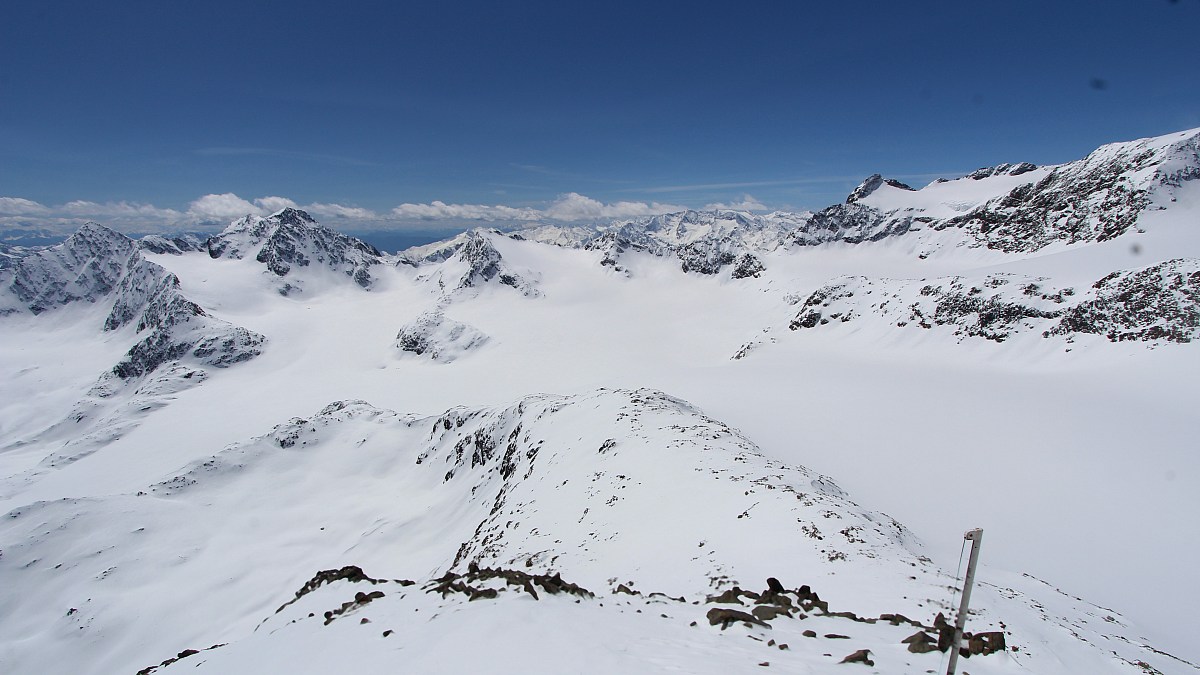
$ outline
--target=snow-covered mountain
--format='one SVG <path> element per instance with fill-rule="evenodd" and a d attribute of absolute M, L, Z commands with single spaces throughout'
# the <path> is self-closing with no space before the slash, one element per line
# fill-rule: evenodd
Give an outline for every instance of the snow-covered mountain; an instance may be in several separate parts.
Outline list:
<path fill-rule="evenodd" d="M 448 299 L 476 294 L 481 287 L 491 284 L 497 284 L 509 287 L 528 297 L 536 297 L 540 295 L 535 283 L 513 268 L 496 247 L 495 240 L 500 232 L 475 229 L 466 232 L 447 241 L 410 249 L 400 254 L 399 264 L 420 268 L 429 263 L 435 263 L 430 272 L 421 274 L 418 278 L 423 282 L 435 288 L 438 293 Z"/>
<path fill-rule="evenodd" d="M 1196 673 L 1200 668 L 1190 623 L 1196 580 L 1194 402 L 1200 394 L 1200 161 L 1197 130 L 1103 147 L 1082 160 L 1056 166 L 1003 164 L 917 189 L 873 175 L 842 203 L 814 213 L 689 212 L 609 223 L 470 232 L 390 257 L 293 209 L 239 220 L 206 242 L 184 236 L 132 239 L 92 223 L 58 246 L 0 250 L 0 580 L 0 671 L 7 672 L 437 672 L 726 672 L 763 666 L 788 672 L 940 672 L 956 599 L 959 532 L 980 525 L 987 533 L 962 670 L 973 673 Z"/>
<path fill-rule="evenodd" d="M 623 269 L 619 263 L 623 254 L 630 251 L 677 258 L 683 270 L 712 275 L 731 265 L 734 278 L 752 277 L 763 270 L 757 254 L 774 250 L 785 240 L 788 233 L 805 224 L 811 214 L 782 212 L 763 214 L 728 210 L 690 211 L 619 221 L 593 227 L 540 225 L 513 233 L 515 237 L 556 245 L 601 252 L 601 265 Z"/>
<path fill-rule="evenodd" d="M 654 612 L 660 626 L 638 626 L 638 633 L 686 636 L 688 648 L 663 644 L 660 654 L 680 667 L 717 669 L 693 653 L 711 651 L 725 670 L 768 661 L 777 667 L 811 669 L 867 648 L 881 667 L 920 673 L 939 662 L 937 614 L 946 611 L 953 578 L 923 556 L 913 536 L 894 519 L 860 508 L 828 477 L 766 459 L 750 440 L 686 403 L 654 391 L 602 390 L 575 396 L 531 396 L 507 406 L 483 409 L 456 408 L 434 417 L 401 415 L 358 401 L 335 402 L 315 414 L 278 425 L 267 435 L 238 443 L 136 493 L 38 503 L 16 509 L 4 520 L 4 635 L 23 643 L 69 640 L 74 648 L 46 653 L 18 649 L 9 664 L 15 671 L 114 672 L 142 661 L 170 661 L 163 672 L 202 665 L 216 672 L 241 672 L 256 652 L 294 652 L 287 658 L 314 672 L 330 650 L 368 672 L 387 672 L 409 651 L 429 660 L 410 633 L 428 621 L 468 637 L 501 631 L 513 611 L 538 629 L 562 620 L 596 624 L 602 633 L 627 631 L 621 613 Z M 1045 648 L 1026 635 L 1055 635 L 1055 657 L 1076 663 L 1143 662 L 1170 669 L 1176 661 L 1138 646 L 1139 638 L 1117 614 L 1058 597 L 1052 590 L 1024 581 L 1018 587 L 982 586 L 972 628 L 984 647 L 1014 646 L 1033 664 Z M 976 653 L 969 663 L 975 672 L 1004 672 L 1015 657 Z M 482 667 L 525 668 L 520 649 L 497 647 Z M 584 640 L 570 650 L 607 661 L 604 643 Z M 756 637 L 754 648 L 726 651 L 730 634 Z M 357 640 L 325 628 L 336 621 L 360 627 Z M 1096 621 L 1064 640 L 1076 615 Z M 905 639 L 924 632 L 925 651 L 908 649 Z M 576 610 L 555 601 L 558 594 L 586 602 Z M 374 581 L 362 571 L 386 568 L 390 576 Z M 582 659 L 571 669 L 604 672 Z M 532 666 L 550 671 L 565 664 L 550 662 Z M 1054 608 L 1040 614 L 1027 611 L 1030 605 Z M 775 576 L 796 580 L 786 588 Z"/>
<path fill-rule="evenodd" d="M 297 273 L 310 265 L 346 275 L 362 288 L 370 289 L 374 281 L 370 268 L 382 264 L 383 254 L 371 245 L 320 225 L 306 212 L 292 208 L 286 208 L 268 217 L 248 216 L 234 222 L 219 234 L 209 239 L 204 245 L 211 257 L 240 259 L 249 256 L 264 264 L 271 274 L 286 280 L 278 289 L 284 295 L 303 290 L 304 281 Z"/>

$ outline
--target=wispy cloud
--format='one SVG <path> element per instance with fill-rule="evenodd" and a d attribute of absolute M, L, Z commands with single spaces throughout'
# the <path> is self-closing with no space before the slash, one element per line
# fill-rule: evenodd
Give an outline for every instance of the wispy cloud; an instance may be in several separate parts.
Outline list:
<path fill-rule="evenodd" d="M 357 166 L 378 166 L 378 163 L 356 158 L 334 155 L 280 149 L 249 147 L 209 147 L 195 150 L 196 154 L 204 156 L 258 156 L 282 159 L 307 161 Z"/>
<path fill-rule="evenodd" d="M 771 209 L 756 198 L 748 194 L 744 194 L 739 201 L 727 203 L 711 203 L 705 206 L 705 210 L 727 210 L 750 211 L 767 211 Z"/>
<path fill-rule="evenodd" d="M 866 176 L 823 176 L 821 177 L 812 177 L 772 180 L 737 182 L 692 184 L 631 188 L 622 190 L 626 192 L 655 193 L 680 192 L 765 187 L 842 182 L 847 181 L 860 180 Z"/>

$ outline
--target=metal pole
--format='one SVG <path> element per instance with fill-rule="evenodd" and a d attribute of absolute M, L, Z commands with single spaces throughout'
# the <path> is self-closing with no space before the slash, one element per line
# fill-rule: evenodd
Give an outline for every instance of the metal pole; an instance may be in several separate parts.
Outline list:
<path fill-rule="evenodd" d="M 971 553 L 965 578 L 960 606 L 956 621 L 954 635 L 950 648 L 950 656 L 947 675 L 954 675 L 959 657 L 959 648 L 968 614 L 968 609 L 982 538 L 982 529 L 976 528 L 965 533 L 964 539 L 972 541 Z"/>

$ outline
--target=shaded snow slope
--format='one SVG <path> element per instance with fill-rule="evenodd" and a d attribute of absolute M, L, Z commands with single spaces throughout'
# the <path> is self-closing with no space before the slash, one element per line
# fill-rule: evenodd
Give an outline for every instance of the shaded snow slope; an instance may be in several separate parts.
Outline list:
<path fill-rule="evenodd" d="M 62 244 L 25 255 L 12 270 L 6 294 L 10 306 L 20 304 L 37 319 L 21 319 L 13 308 L 3 320 L 8 338 L 15 344 L 37 337 L 43 330 L 67 323 L 71 331 L 91 329 L 91 335 L 68 346 L 68 353 L 98 351 L 112 359 L 112 345 L 130 345 L 115 363 L 74 358 L 91 365 L 92 384 L 84 390 L 66 389 L 55 393 L 59 401 L 45 409 L 60 418 L 46 426 L 13 425 L 15 433 L 0 442 L 0 452 L 22 451 L 28 462 L 41 455 L 34 465 L 0 479 L 0 495 L 45 473 L 78 460 L 134 428 L 146 414 L 166 404 L 175 393 L 206 380 L 209 368 L 225 368 L 259 356 L 265 337 L 212 316 L 181 293 L 179 277 L 142 257 L 132 239 L 90 223 Z M 57 383 L 41 384 L 37 364 L 12 374 L 16 391 L 28 386 L 54 389 Z M 72 321 L 70 305 L 90 305 L 82 324 Z M 98 339 L 105 345 L 97 351 L 88 344 Z M 66 398 L 76 398 L 69 411 L 63 408 Z M 102 311 L 104 320 L 93 323 Z"/>
<path fill-rule="evenodd" d="M 323 628 L 319 613 L 362 591 L 398 595 L 400 584 L 319 594 L 272 618 L 316 570 L 355 564 L 375 574 L 427 582 L 450 571 L 466 575 L 478 565 L 554 575 L 605 597 L 624 587 L 667 596 L 625 599 L 668 616 L 659 626 L 623 617 L 619 594 L 605 612 L 593 598 L 572 615 L 538 582 L 550 606 L 531 623 L 562 621 L 616 635 L 634 631 L 661 644 L 701 621 L 692 638 L 714 652 L 726 637 L 706 619 L 712 606 L 751 612 L 755 596 L 722 593 L 740 587 L 757 591 L 772 575 L 811 587 L 784 602 L 812 620 L 754 615 L 788 635 L 791 653 L 769 658 L 821 664 L 831 638 L 810 641 L 799 634 L 806 628 L 854 636 L 895 672 L 921 672 L 938 654 L 914 661 L 900 642 L 915 626 L 861 624 L 853 618 L 897 614 L 930 626 L 948 600 L 953 578 L 921 555 L 913 536 L 893 519 L 857 506 L 829 477 L 767 459 L 748 438 L 681 401 L 654 391 L 602 390 L 577 396 L 532 396 L 508 406 L 478 409 L 457 408 L 435 417 L 402 416 L 355 400 L 331 404 L 312 416 L 290 420 L 261 437 L 231 446 L 138 493 L 37 503 L 15 509 L 0 524 L 4 586 L 0 593 L 3 658 L 13 672 L 132 672 L 189 648 L 248 640 L 240 654 L 243 669 L 280 649 L 269 636 L 294 618 L 319 652 L 330 647 L 307 631 Z M 1022 666 L 1046 673 L 1069 672 L 1084 662 L 1095 672 L 1139 672 L 1126 662 L 1177 663 L 1142 646 L 1137 632 L 1120 616 L 1041 591 L 1031 598 L 1022 588 L 982 587 L 972 630 L 1000 632 L 1021 651 Z M 369 627 L 374 639 L 387 627 L 398 634 L 366 663 L 373 670 L 438 657 L 431 645 L 412 639 L 442 612 L 456 614 L 435 626 L 476 631 L 511 623 L 512 617 L 449 597 L 421 597 L 415 587 L 409 603 L 379 602 L 390 624 Z M 993 672 L 1023 672 L 1010 656 L 976 656 Z M 671 664 L 690 670 L 685 650 L 666 648 Z M 579 649 L 604 651 L 610 647 L 595 638 L 579 640 Z M 341 620 L 359 626 L 365 609 Z M 534 672 L 553 672 L 553 664 L 533 665 Z M 295 649 L 295 640 L 284 635 L 282 649 Z M 748 645 L 727 663 L 748 658 Z M 312 662 L 297 672 L 316 672 Z"/>

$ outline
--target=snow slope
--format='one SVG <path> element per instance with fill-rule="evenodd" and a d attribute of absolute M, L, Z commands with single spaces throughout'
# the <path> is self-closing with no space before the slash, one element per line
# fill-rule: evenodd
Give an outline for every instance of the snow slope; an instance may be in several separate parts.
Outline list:
<path fill-rule="evenodd" d="M 240 672 L 288 662 L 299 673 L 346 662 L 380 673 L 407 662 L 422 671 L 593 669 L 717 671 L 765 662 L 792 672 L 825 672 L 856 649 L 869 649 L 877 672 L 937 671 L 941 651 L 914 655 L 900 642 L 919 626 L 855 620 L 815 610 L 749 627 L 708 625 L 709 596 L 737 585 L 758 592 L 774 577 L 795 592 L 808 583 L 830 607 L 863 618 L 898 612 L 932 629 L 935 613 L 950 610 L 960 532 L 978 525 L 988 533 L 970 630 L 1001 629 L 1013 651 L 970 658 L 967 672 L 1195 672 L 1190 599 L 1198 596 L 1194 426 L 1200 367 L 1194 345 L 1200 185 L 1194 131 L 1103 148 L 1081 162 L 1034 169 L 1009 165 L 911 191 L 883 181 L 824 212 L 746 220 L 721 212 L 516 237 L 482 230 L 393 258 L 365 256 L 352 240 L 337 246 L 302 213 L 261 218 L 264 232 L 293 220 L 273 258 L 248 220 L 202 251 L 104 246 L 105 255 L 21 249 L 0 272 L 9 314 L 0 318 L 1 505 L 0 584 L 0 666 L 7 672 L 136 672 L 188 650 L 229 643 L 162 667 Z M 173 304 L 263 338 L 256 356 L 216 370 L 192 352 L 162 361 L 105 398 L 96 383 L 162 323 L 151 319 Z M 593 598 L 514 590 L 470 601 L 471 591 L 425 592 L 456 580 L 476 590 L 509 586 L 502 576 L 471 572 L 470 563 L 534 575 L 556 573 L 596 594 Z M 48 308 L 36 314 L 11 284 L 16 267 L 48 255 L 75 273 L 43 286 Z M 276 613 L 314 573 L 349 566 L 416 585 L 333 580 Z M 67 422 L 88 400 L 101 405 L 78 430 Z M 323 613 L 351 605 L 326 626 Z M 461 634 L 480 649 L 455 648 Z M 645 595 L 614 594 L 620 583 Z M 358 603 L 355 592 L 386 594 Z"/>

